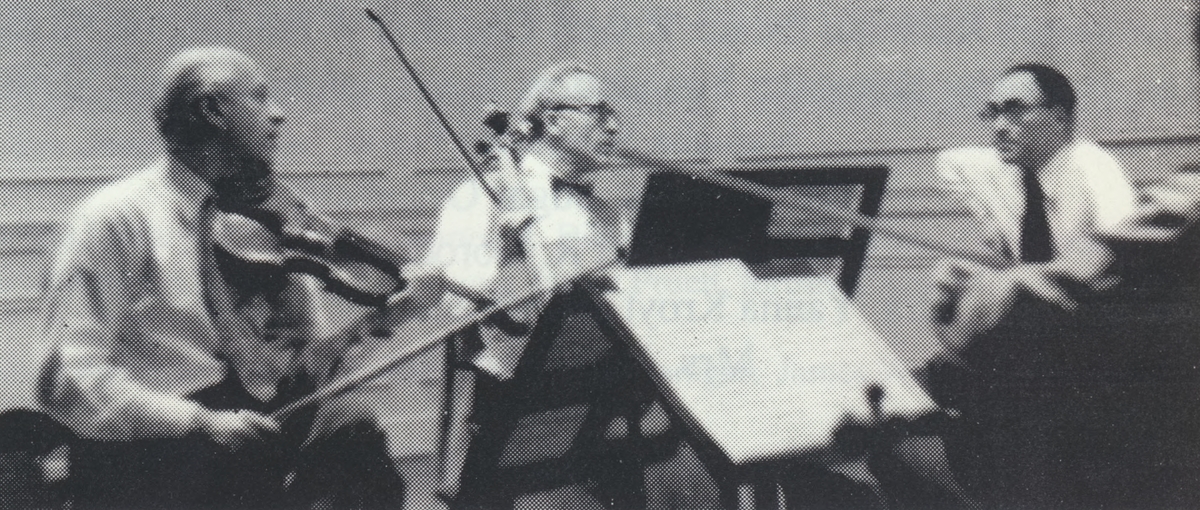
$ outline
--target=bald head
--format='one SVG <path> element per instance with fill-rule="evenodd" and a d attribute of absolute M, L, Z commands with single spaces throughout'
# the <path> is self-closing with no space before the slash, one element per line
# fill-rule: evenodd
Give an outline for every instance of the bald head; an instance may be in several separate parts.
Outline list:
<path fill-rule="evenodd" d="M 210 119 L 204 115 L 205 102 L 228 96 L 236 92 L 235 87 L 239 81 L 248 75 L 261 74 L 256 63 L 241 51 L 223 47 L 201 47 L 182 51 L 169 61 L 163 70 L 160 87 L 153 109 L 153 115 L 163 139 L 171 149 L 186 149 L 198 147 L 210 141 L 217 135 L 217 130 Z"/>
<path fill-rule="evenodd" d="M 183 51 L 168 62 L 163 73 L 161 89 L 154 106 L 153 114 L 168 151 L 173 158 L 210 183 L 219 194 L 235 197 L 235 201 L 250 202 L 264 199 L 272 188 L 272 173 L 280 128 L 284 120 L 282 112 L 271 96 L 263 73 L 253 60 L 239 51 L 221 47 L 206 47 Z"/>

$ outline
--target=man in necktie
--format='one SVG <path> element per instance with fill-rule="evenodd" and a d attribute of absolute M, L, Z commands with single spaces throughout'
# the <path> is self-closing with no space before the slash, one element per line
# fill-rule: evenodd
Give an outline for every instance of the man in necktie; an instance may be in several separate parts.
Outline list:
<path fill-rule="evenodd" d="M 469 288 L 511 287 L 515 289 L 554 286 L 555 265 L 576 261 L 550 259 L 547 255 L 547 244 L 592 238 L 610 226 L 597 215 L 589 184 L 585 184 L 584 176 L 599 167 L 603 151 L 612 144 L 617 131 L 615 114 L 606 103 L 602 81 L 590 70 L 577 64 L 563 62 L 541 72 L 516 110 L 511 147 L 498 147 L 489 172 L 484 176 L 490 188 L 497 191 L 498 203 L 492 201 L 481 184 L 471 179 L 461 184 L 444 204 L 433 241 L 426 253 L 424 265 L 443 268 L 447 277 Z M 476 378 L 500 383 L 512 379 L 535 327 L 553 298 L 545 296 L 512 308 L 459 336 L 462 365 L 472 368 L 451 373 L 456 387 L 452 401 L 469 408 L 476 392 Z M 456 495 L 461 461 L 468 445 L 466 416 L 458 416 L 450 423 L 449 458 L 444 466 L 442 494 L 452 500 Z M 519 281 L 502 273 L 502 267 L 519 258 L 529 269 Z M 469 309 L 473 304 L 448 294 L 443 305 L 450 309 Z"/>
<path fill-rule="evenodd" d="M 941 293 L 935 324 L 943 341 L 955 350 L 1003 316 L 1006 305 L 1017 292 L 1028 292 L 1069 309 L 1073 304 L 1070 294 L 1061 285 L 1065 279 L 1096 286 L 1106 286 L 1111 252 L 1093 236 L 1099 230 L 1116 224 L 1134 210 L 1134 190 L 1123 168 L 1107 151 L 1076 135 L 1076 95 L 1068 79 L 1058 71 L 1040 64 L 1024 64 L 1010 67 L 995 85 L 981 116 L 991 126 L 993 147 L 950 149 L 937 156 L 938 173 L 965 204 L 982 232 L 990 267 L 959 260 L 943 260 L 933 278 Z"/>
<path fill-rule="evenodd" d="M 608 102 L 604 83 L 592 70 L 574 63 L 561 63 L 541 71 L 515 110 L 511 152 L 499 152 L 495 169 L 485 177 L 502 199 L 500 205 L 492 202 L 478 182 L 469 180 L 460 185 L 444 205 L 433 242 L 427 252 L 425 265 L 444 268 L 445 276 L 471 288 L 484 288 L 505 277 L 500 268 L 508 258 L 524 258 L 534 275 L 524 285 L 548 285 L 571 264 L 590 264 L 583 259 L 595 258 L 595 253 L 564 253 L 554 248 L 580 240 L 605 239 L 595 252 L 628 243 L 629 227 L 614 211 L 595 197 L 587 175 L 599 169 L 613 146 L 618 127 L 616 113 Z M 479 411 L 476 395 L 498 395 L 494 388 L 513 383 L 533 333 L 546 324 L 561 321 L 565 313 L 559 305 L 572 298 L 559 293 L 512 308 L 505 316 L 487 322 L 461 336 L 460 367 L 452 376 L 455 406 Z M 653 509 L 675 500 L 681 508 L 706 508 L 717 501 L 716 486 L 695 460 L 695 454 L 684 445 L 676 456 L 646 475 L 647 505 Z M 472 444 L 469 422 L 479 417 L 455 412 L 448 421 L 447 453 L 443 466 L 441 494 L 458 508 L 502 508 L 506 502 L 489 499 L 492 495 L 459 490 L 463 457 Z M 562 507 L 586 507 L 588 497 L 567 487 L 554 494 L 565 499 Z M 446 305 L 465 307 L 471 304 L 448 294 Z M 485 401 L 483 405 L 494 409 L 497 404 Z M 634 493 L 641 488 L 622 487 Z"/>
<path fill-rule="evenodd" d="M 98 190 L 72 213 L 54 259 L 46 293 L 44 339 L 54 347 L 43 369 L 39 399 L 47 412 L 82 438 L 80 458 L 74 472 L 80 492 L 77 507 L 93 505 L 104 508 L 273 507 L 285 505 L 284 490 L 291 455 L 280 444 L 281 429 L 305 429 L 305 423 L 278 423 L 266 414 L 295 395 L 295 382 L 307 377 L 302 368 L 305 352 L 317 343 L 319 311 L 316 281 L 290 274 L 277 289 L 247 287 L 216 268 L 211 237 L 216 204 L 257 204 L 275 191 L 273 165 L 283 118 L 258 65 L 245 54 L 228 48 L 208 47 L 182 51 L 167 64 L 152 112 L 166 152 L 163 158 Z"/>
<path fill-rule="evenodd" d="M 610 147 L 617 132 L 615 112 L 607 105 L 601 81 L 587 68 L 569 63 L 551 67 L 537 79 L 517 110 L 519 121 L 514 150 L 499 155 L 500 165 L 485 176 L 492 188 L 498 190 L 502 201 L 494 204 L 477 181 L 465 181 L 444 204 L 435 237 L 426 253 L 426 266 L 445 268 L 446 276 L 474 289 L 491 286 L 504 259 L 520 252 L 543 281 L 551 277 L 549 266 L 558 261 L 546 260 L 543 244 L 560 240 L 585 239 L 610 226 L 596 216 L 590 186 L 584 182 L 585 175 L 599 168 L 603 152 Z M 527 340 L 527 334 L 545 307 L 549 297 L 511 309 L 507 317 L 479 327 L 479 350 L 469 353 L 470 362 L 483 372 L 502 380 L 510 378 Z M 515 242 L 525 245 L 513 248 L 502 246 Z M 448 294 L 447 300 L 462 301 Z"/>
<path fill-rule="evenodd" d="M 981 116 L 991 126 L 993 147 L 948 150 L 938 156 L 938 171 L 962 199 L 983 234 L 989 266 L 960 260 L 941 261 L 933 278 L 939 292 L 933 311 L 933 327 L 943 350 L 928 370 L 930 389 L 943 404 L 963 411 L 959 427 L 945 435 L 948 454 L 959 481 L 984 505 L 1002 507 L 1074 505 L 1096 493 L 1084 475 L 1098 471 L 1094 437 L 1076 427 L 1078 418 L 1098 409 L 1072 400 L 1072 395 L 1094 394 L 1102 384 L 1076 373 L 1101 347 L 1091 344 L 1071 312 L 1080 306 L 1078 301 L 1114 285 L 1111 250 L 1096 238 L 1097 231 L 1119 223 L 1134 210 L 1134 191 L 1122 167 L 1107 151 L 1076 135 L 1076 95 L 1068 79 L 1057 70 L 1040 64 L 1022 64 L 1007 69 L 996 83 Z"/>

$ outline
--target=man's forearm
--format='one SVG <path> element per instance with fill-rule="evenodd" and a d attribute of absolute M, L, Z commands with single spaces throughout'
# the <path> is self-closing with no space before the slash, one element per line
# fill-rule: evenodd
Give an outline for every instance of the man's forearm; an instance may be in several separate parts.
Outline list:
<path fill-rule="evenodd" d="M 68 367 L 48 375 L 53 383 L 43 404 L 48 412 L 69 426 L 82 436 L 101 440 L 127 440 L 157 438 L 181 437 L 197 430 L 199 416 L 208 411 L 197 403 L 182 397 L 153 391 L 128 378 L 121 370 L 111 367 Z"/>

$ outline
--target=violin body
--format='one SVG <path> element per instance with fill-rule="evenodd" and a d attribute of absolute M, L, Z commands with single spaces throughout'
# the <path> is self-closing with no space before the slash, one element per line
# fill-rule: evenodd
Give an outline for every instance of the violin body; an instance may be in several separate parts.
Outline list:
<path fill-rule="evenodd" d="M 229 207 L 215 215 L 213 226 L 213 238 L 218 263 L 229 281 L 238 285 L 270 292 L 281 290 L 289 273 L 306 273 L 319 278 L 325 285 L 326 290 L 356 304 L 372 307 L 382 306 L 390 296 L 406 288 L 406 282 L 402 274 L 398 255 L 348 229 L 336 226 L 308 210 L 288 188 L 277 184 L 269 199 L 254 206 Z"/>

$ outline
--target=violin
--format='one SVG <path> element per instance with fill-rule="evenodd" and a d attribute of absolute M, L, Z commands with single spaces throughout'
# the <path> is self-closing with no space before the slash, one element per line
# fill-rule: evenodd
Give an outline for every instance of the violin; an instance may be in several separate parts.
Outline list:
<path fill-rule="evenodd" d="M 406 289 L 407 283 L 401 271 L 400 257 L 385 247 L 358 234 L 347 228 L 335 226 L 310 211 L 284 186 L 275 184 L 269 199 L 257 205 L 240 204 L 219 208 L 213 220 L 212 237 L 218 263 L 230 281 L 248 288 L 278 290 L 287 283 L 286 275 L 292 273 L 310 274 L 321 280 L 327 291 L 355 304 L 375 308 L 383 306 L 391 296 Z"/>
<path fill-rule="evenodd" d="M 365 332 L 377 336 L 387 336 L 392 329 L 402 328 L 414 341 L 398 351 L 374 360 L 357 371 L 345 374 L 324 384 L 315 391 L 273 412 L 270 417 L 283 421 L 299 411 L 336 397 L 429 352 L 454 335 L 476 324 L 487 323 L 497 327 L 510 336 L 521 336 L 529 333 L 528 326 L 515 321 L 507 314 L 507 310 L 546 295 L 551 295 L 576 282 L 605 273 L 623 261 L 611 247 L 610 240 L 598 235 L 572 243 L 559 242 L 545 247 L 534 234 L 523 236 L 524 253 L 518 258 L 500 265 L 499 273 L 487 289 L 465 288 L 443 277 L 434 285 L 415 277 L 406 291 L 390 296 L 376 314 L 368 314 L 348 326 L 337 335 L 357 336 Z M 408 296 L 421 292 L 432 296 L 450 292 L 475 303 L 474 309 L 464 314 L 411 313 L 413 309 L 427 310 L 431 307 L 421 305 L 403 306 L 416 300 Z M 488 162 L 500 165 L 498 172 L 512 171 L 511 162 L 505 159 L 513 154 L 506 147 L 492 146 L 493 152 L 488 154 Z M 555 267 L 539 267 L 536 262 L 530 263 L 530 257 Z M 507 196 L 509 190 L 501 182 L 503 192 L 494 196 Z M 569 261 L 568 266 L 558 265 L 553 261 Z M 499 204 L 511 206 L 513 197 Z"/>

